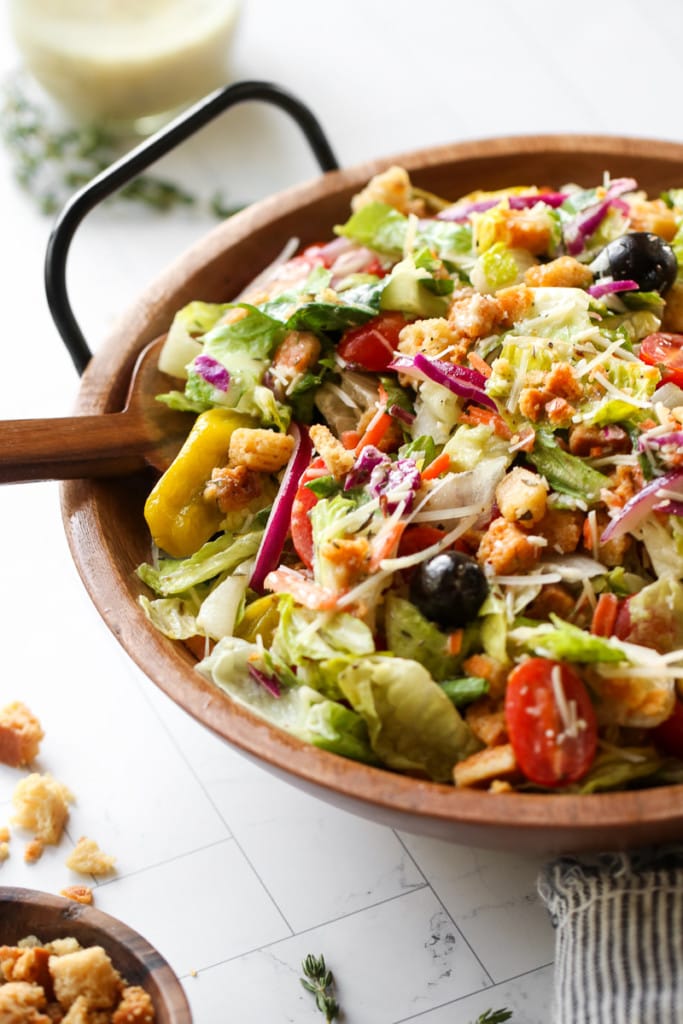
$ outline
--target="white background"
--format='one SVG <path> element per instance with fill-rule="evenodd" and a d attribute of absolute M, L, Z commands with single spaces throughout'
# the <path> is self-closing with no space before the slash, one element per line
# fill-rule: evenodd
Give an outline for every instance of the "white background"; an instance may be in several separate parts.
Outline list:
<path fill-rule="evenodd" d="M 70 562 L 59 514 L 57 483 L 4 487 L 1 496 L 0 616 L 4 669 L 0 677 L 0 705 L 21 697 L 39 714 L 47 734 L 37 766 L 69 785 L 77 796 L 65 839 L 33 866 L 23 864 L 24 836 L 14 831 L 10 859 L 0 867 L 0 883 L 57 891 L 75 880 L 63 863 L 77 837 L 86 833 L 117 858 L 117 875 L 96 886 L 96 906 L 125 920 L 156 944 L 184 981 L 198 1024 L 320 1021 L 321 1017 L 298 982 L 300 961 L 308 953 L 323 953 L 334 970 L 347 1024 L 465 1024 L 489 1006 L 513 1008 L 515 1024 L 546 1024 L 550 1019 L 554 933 L 534 890 L 539 861 L 498 851 L 473 850 L 399 833 L 332 809 L 255 767 L 184 715 L 135 669 L 97 617 Z M 498 135 L 572 131 L 680 139 L 680 45 L 683 9 L 676 1 L 575 3 L 434 0 L 422 4 L 248 0 L 235 41 L 232 77 L 271 80 L 307 101 L 321 120 L 343 166 L 432 144 Z M 50 223 L 14 183 L 6 153 L 0 150 L 0 201 L 2 250 L 0 418 L 68 415 L 79 383 L 50 319 L 43 293 L 42 264 Z M 118 315 L 162 268 L 214 223 L 208 214 L 186 209 L 168 215 L 117 205 L 91 215 L 77 237 L 70 261 L 69 284 L 77 316 L 95 350 Z M 234 202 L 251 201 L 318 173 L 298 131 L 283 114 L 250 103 L 228 114 L 162 163 L 158 170 L 204 195 L 221 186 Z M 11 793 L 22 772 L 0 767 L 0 826 L 11 816 Z M 0 22 L 0 70 L 6 75 L 19 61 L 6 22 Z"/>

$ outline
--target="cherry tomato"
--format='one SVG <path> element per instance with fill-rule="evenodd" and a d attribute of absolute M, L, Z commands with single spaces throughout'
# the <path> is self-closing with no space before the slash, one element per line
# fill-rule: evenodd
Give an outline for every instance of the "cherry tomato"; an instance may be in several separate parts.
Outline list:
<path fill-rule="evenodd" d="M 640 359 L 648 365 L 657 366 L 662 370 L 664 382 L 672 382 L 679 386 L 683 386 L 683 334 L 679 334 L 663 332 L 655 332 L 643 339 L 639 354 Z"/>
<path fill-rule="evenodd" d="M 675 703 L 673 712 L 669 718 L 658 726 L 651 730 L 652 739 L 657 747 L 666 754 L 683 759 L 683 703 L 677 699 Z"/>
<path fill-rule="evenodd" d="M 290 528 L 294 548 L 301 559 L 308 568 L 312 568 L 314 551 L 312 525 L 310 519 L 310 512 L 319 499 L 314 492 L 304 485 L 319 477 L 328 475 L 328 470 L 323 459 L 319 457 L 312 461 L 308 468 L 302 473 L 292 506 Z"/>
<path fill-rule="evenodd" d="M 398 344 L 399 334 L 407 321 L 401 313 L 389 312 L 380 315 L 355 328 L 350 329 L 344 334 L 338 347 L 339 355 L 347 362 L 356 364 L 369 371 L 378 372 L 386 369 L 395 356 L 395 350 Z"/>
<path fill-rule="evenodd" d="M 515 668 L 508 677 L 505 711 L 508 734 L 520 769 L 531 782 L 547 787 L 557 787 L 576 781 L 585 775 L 593 761 L 597 746 L 597 726 L 594 709 L 587 689 L 572 667 L 566 664 L 542 658 L 530 658 Z M 568 708 L 574 702 L 578 726 L 570 732 L 558 706 L 553 679 L 554 675 L 561 684 Z"/>

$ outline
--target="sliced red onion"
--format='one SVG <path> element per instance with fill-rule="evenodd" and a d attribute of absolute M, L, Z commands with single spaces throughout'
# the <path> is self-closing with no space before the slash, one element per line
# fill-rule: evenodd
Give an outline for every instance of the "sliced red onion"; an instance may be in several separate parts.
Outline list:
<path fill-rule="evenodd" d="M 393 404 L 387 408 L 389 415 L 401 421 L 407 425 L 411 425 L 415 419 L 415 414 L 407 410 L 396 404 Z"/>
<path fill-rule="evenodd" d="M 279 490 L 272 507 L 256 557 L 249 584 L 257 593 L 262 593 L 265 577 L 278 563 L 290 525 L 292 507 L 301 476 L 310 463 L 313 450 L 313 446 L 306 427 L 292 422 L 288 431 L 295 441 L 295 447 L 285 470 Z"/>
<path fill-rule="evenodd" d="M 441 211 L 436 215 L 436 219 L 459 222 L 467 220 L 472 213 L 480 213 L 492 208 L 507 200 L 509 207 L 517 210 L 533 208 L 539 201 L 548 206 L 555 208 L 561 205 L 568 197 L 569 193 L 549 192 L 531 194 L 515 195 L 465 203 L 457 203 Z"/>
<path fill-rule="evenodd" d="M 206 354 L 199 354 L 193 361 L 192 368 L 196 373 L 215 388 L 223 392 L 227 391 L 230 384 L 230 375 L 226 367 L 216 359 Z"/>
<path fill-rule="evenodd" d="M 282 695 L 279 682 L 274 676 L 269 675 L 256 667 L 251 663 L 247 663 L 247 669 L 249 674 L 253 679 L 267 690 L 273 697 L 278 698 Z"/>
<path fill-rule="evenodd" d="M 683 470 L 678 470 L 656 478 L 648 483 L 641 491 L 627 502 L 616 516 L 608 525 L 600 537 L 600 543 L 604 544 L 611 539 L 616 539 L 637 527 L 648 514 L 662 503 L 662 491 L 679 491 L 683 501 Z"/>
<path fill-rule="evenodd" d="M 606 198 L 613 199 L 618 196 L 635 191 L 638 187 L 637 181 L 633 178 L 622 177 L 612 180 L 607 190 Z"/>
<path fill-rule="evenodd" d="M 611 200 L 606 198 L 596 205 L 591 206 L 577 215 L 564 230 L 564 237 L 568 254 L 575 256 L 582 252 L 585 246 L 585 241 L 599 226 L 610 208 Z"/>
<path fill-rule="evenodd" d="M 618 281 L 611 281 L 599 282 L 591 286 L 587 289 L 588 293 L 594 298 L 598 298 L 606 294 L 610 294 L 625 291 L 636 291 L 640 290 L 640 285 L 635 280 L 620 280 Z"/>
<path fill-rule="evenodd" d="M 670 499 L 654 507 L 654 511 L 662 512 L 679 517 L 683 517 L 683 501 L 678 501 Z"/>
<path fill-rule="evenodd" d="M 441 360 L 429 359 L 420 353 L 412 357 L 402 356 L 395 358 L 388 368 L 409 376 L 438 383 L 457 395 L 496 411 L 497 407 L 494 401 L 485 391 L 486 378 L 479 371 Z"/>

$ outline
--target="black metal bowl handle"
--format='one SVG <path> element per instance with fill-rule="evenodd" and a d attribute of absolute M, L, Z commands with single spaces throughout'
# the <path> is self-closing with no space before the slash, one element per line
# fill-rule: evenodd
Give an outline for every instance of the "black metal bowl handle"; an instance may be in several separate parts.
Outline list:
<path fill-rule="evenodd" d="M 227 109 L 245 101 L 259 100 L 275 105 L 289 114 L 300 127 L 323 172 L 339 169 L 339 165 L 321 126 L 309 108 L 293 95 L 276 85 L 260 81 L 244 81 L 216 90 L 183 112 L 166 126 L 95 177 L 69 200 L 58 217 L 48 242 L 45 261 L 45 287 L 49 308 L 56 326 L 79 374 L 83 372 L 91 358 L 92 354 L 74 315 L 67 291 L 66 278 L 67 255 L 75 232 L 84 217 L 98 204 Z"/>

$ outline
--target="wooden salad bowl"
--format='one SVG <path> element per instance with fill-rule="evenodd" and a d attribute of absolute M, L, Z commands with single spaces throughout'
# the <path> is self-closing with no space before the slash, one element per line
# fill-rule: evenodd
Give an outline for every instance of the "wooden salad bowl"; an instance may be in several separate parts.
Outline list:
<path fill-rule="evenodd" d="M 92 599 L 117 639 L 147 676 L 195 719 L 266 768 L 322 799 L 381 823 L 466 844 L 546 853 L 631 847 L 683 838 L 683 785 L 592 795 L 499 794 L 454 788 L 358 763 L 307 745 L 241 707 L 195 672 L 195 659 L 186 646 L 165 638 L 148 623 L 136 599 L 146 589 L 134 572 L 137 565 L 150 557 L 150 540 L 141 508 L 155 478 L 149 469 L 116 479 L 69 481 L 62 486 L 63 517 L 73 557 Z M 520 184 L 556 187 L 571 181 L 588 186 L 601 181 L 606 170 L 614 177 L 633 176 L 651 195 L 683 183 L 683 145 L 650 140 L 569 135 L 503 138 L 455 144 L 404 154 L 329 173 L 257 203 L 218 226 L 173 263 L 130 308 L 85 372 L 76 411 L 80 414 L 111 412 L 122 407 L 135 359 L 143 347 L 167 330 L 174 312 L 192 299 L 224 301 L 233 297 L 296 236 L 302 246 L 332 237 L 332 226 L 347 219 L 350 199 L 374 174 L 395 163 L 405 166 L 417 186 L 451 199 L 473 190 Z"/>
<path fill-rule="evenodd" d="M 23 938 L 33 935 L 46 942 L 61 938 L 73 937 L 84 947 L 99 945 L 105 949 L 114 966 L 130 985 L 140 985 L 148 992 L 154 1005 L 156 1024 L 191 1024 L 192 1017 L 187 999 L 180 981 L 160 953 L 135 931 L 115 918 L 92 907 L 37 890 L 0 886 L 0 945 L 15 945 Z"/>

